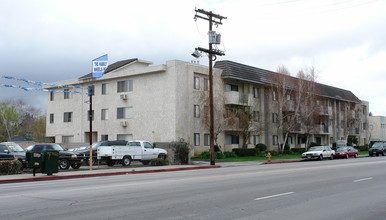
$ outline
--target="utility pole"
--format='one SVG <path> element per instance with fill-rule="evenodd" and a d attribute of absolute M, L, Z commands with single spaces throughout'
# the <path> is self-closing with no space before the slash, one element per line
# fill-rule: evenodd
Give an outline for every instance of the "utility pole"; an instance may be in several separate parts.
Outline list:
<path fill-rule="evenodd" d="M 213 24 L 220 25 L 222 20 L 227 18 L 220 15 L 215 14 L 210 11 L 209 12 L 202 9 L 195 9 L 196 14 L 194 19 L 200 18 L 209 21 L 209 50 L 202 48 L 196 48 L 196 51 L 206 52 L 209 56 L 209 105 L 210 127 L 210 164 L 215 166 L 214 145 L 214 123 L 213 100 L 213 71 L 212 67 L 213 55 L 217 55 L 221 56 L 226 55 L 221 51 L 217 50 L 213 50 L 212 44 L 219 44 L 220 39 L 220 35 L 213 34 L 212 29 Z M 218 39 L 211 40 L 212 35 L 213 37 Z M 191 55 L 196 57 L 195 53 Z"/>
<path fill-rule="evenodd" d="M 91 86 L 90 86 L 88 91 L 90 100 L 89 111 L 89 125 L 90 129 L 89 140 L 90 145 L 89 158 L 89 170 L 92 170 L 92 156 L 93 151 L 92 146 L 92 118 L 93 120 L 92 113 L 92 97 L 94 93 L 93 87 Z"/>

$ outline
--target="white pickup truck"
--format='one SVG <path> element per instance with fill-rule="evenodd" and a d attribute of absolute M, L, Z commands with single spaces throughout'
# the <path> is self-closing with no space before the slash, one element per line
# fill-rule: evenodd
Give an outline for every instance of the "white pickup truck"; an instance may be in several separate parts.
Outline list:
<path fill-rule="evenodd" d="M 158 158 L 166 159 L 167 155 L 167 151 L 163 149 L 158 148 L 154 148 L 153 145 L 146 141 L 129 141 L 126 146 L 100 146 L 97 151 L 97 158 L 98 160 L 102 159 L 106 160 L 107 166 L 112 166 L 119 161 L 124 166 L 129 166 L 131 163 L 131 161 L 140 161 L 146 165 L 153 159 Z"/>

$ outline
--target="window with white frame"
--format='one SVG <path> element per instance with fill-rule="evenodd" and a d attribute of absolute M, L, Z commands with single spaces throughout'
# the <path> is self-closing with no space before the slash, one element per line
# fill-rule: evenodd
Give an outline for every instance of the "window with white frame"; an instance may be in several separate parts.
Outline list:
<path fill-rule="evenodd" d="M 121 108 L 117 108 L 117 119 L 124 119 L 131 118 L 132 116 L 133 107 L 119 107 Z"/>
<path fill-rule="evenodd" d="M 204 146 L 210 146 L 210 134 L 205 133 L 204 136 Z"/>
<path fill-rule="evenodd" d="M 62 136 L 62 143 L 72 143 L 73 141 L 74 136 Z"/>
<path fill-rule="evenodd" d="M 101 109 L 101 120 L 108 120 L 108 109 Z"/>
<path fill-rule="evenodd" d="M 253 144 L 256 145 L 260 143 L 260 136 L 258 135 L 253 135 Z"/>
<path fill-rule="evenodd" d="M 204 79 L 204 91 L 209 91 L 209 79 L 205 78 Z"/>
<path fill-rule="evenodd" d="M 64 93 L 64 99 L 69 99 L 70 97 L 70 93 L 69 89 L 64 89 L 63 95 Z"/>
<path fill-rule="evenodd" d="M 238 85 L 230 84 L 226 84 L 225 91 L 228 92 L 232 91 L 236 92 L 240 91 L 238 89 Z"/>
<path fill-rule="evenodd" d="M 50 124 L 54 123 L 54 115 L 52 112 L 50 115 L 50 119 L 49 120 Z"/>
<path fill-rule="evenodd" d="M 278 145 L 278 136 L 274 135 L 272 136 L 273 138 L 273 145 Z"/>
<path fill-rule="evenodd" d="M 200 146 L 200 133 L 194 133 L 194 146 Z"/>
<path fill-rule="evenodd" d="M 72 122 L 72 112 L 64 112 L 64 117 L 63 118 L 64 120 L 62 121 L 67 122 Z"/>
<path fill-rule="evenodd" d="M 226 144 L 229 145 L 234 145 L 239 144 L 239 136 L 237 135 L 226 135 Z"/>
<path fill-rule="evenodd" d="M 194 89 L 199 90 L 200 88 L 200 78 L 196 76 L 194 76 Z"/>
<path fill-rule="evenodd" d="M 128 92 L 133 91 L 133 80 L 124 80 L 122 81 L 118 81 L 117 84 L 117 91 L 118 93 L 123 92 Z"/>
<path fill-rule="evenodd" d="M 101 93 L 102 95 L 106 95 L 107 94 L 108 84 L 107 83 L 103 83 L 102 86 Z"/>
<path fill-rule="evenodd" d="M 194 116 L 195 118 L 199 118 L 200 116 L 200 109 L 199 105 L 194 105 Z"/>
<path fill-rule="evenodd" d="M 259 98 L 259 88 L 255 87 L 253 87 L 253 97 L 255 98 Z"/>

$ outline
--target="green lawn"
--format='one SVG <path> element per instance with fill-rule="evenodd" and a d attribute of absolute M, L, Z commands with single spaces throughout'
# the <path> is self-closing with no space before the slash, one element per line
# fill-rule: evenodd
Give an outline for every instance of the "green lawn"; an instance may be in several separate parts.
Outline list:
<path fill-rule="evenodd" d="M 267 161 L 267 158 L 265 157 L 252 156 L 248 156 L 248 157 L 227 158 L 223 159 L 215 159 L 215 161 L 224 162 L 235 162 L 254 161 Z M 271 160 L 290 159 L 301 159 L 301 154 L 297 155 L 285 155 L 273 156 L 272 155 Z M 208 159 L 192 158 L 192 161 L 197 161 L 204 160 L 209 161 Z M 368 153 L 368 151 L 360 151 L 359 154 L 362 155 L 367 155 Z"/>

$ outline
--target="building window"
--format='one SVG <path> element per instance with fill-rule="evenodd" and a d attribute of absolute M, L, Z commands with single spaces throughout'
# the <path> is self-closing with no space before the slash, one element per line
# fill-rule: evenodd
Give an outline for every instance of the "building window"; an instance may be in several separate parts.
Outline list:
<path fill-rule="evenodd" d="M 276 92 L 274 90 L 272 93 L 272 100 L 275 101 L 276 101 Z"/>
<path fill-rule="evenodd" d="M 133 135 L 131 134 L 117 134 L 117 140 L 121 140 L 132 141 L 133 139 Z"/>
<path fill-rule="evenodd" d="M 291 100 L 291 95 L 290 94 L 286 94 L 286 100 L 289 101 Z"/>
<path fill-rule="evenodd" d="M 255 98 L 259 98 L 259 88 L 255 87 L 253 89 L 253 97 Z"/>
<path fill-rule="evenodd" d="M 253 119 L 256 121 L 260 120 L 259 119 L 259 112 L 257 111 L 253 111 Z"/>
<path fill-rule="evenodd" d="M 117 84 L 117 91 L 118 93 L 122 92 L 126 92 L 133 91 L 133 80 L 125 80 L 123 81 L 118 81 Z"/>
<path fill-rule="evenodd" d="M 209 79 L 205 78 L 204 79 L 204 91 L 209 91 Z"/>
<path fill-rule="evenodd" d="M 199 90 L 200 88 L 200 78 L 195 76 L 194 79 L 194 89 Z"/>
<path fill-rule="evenodd" d="M 272 113 L 272 121 L 273 123 L 277 123 L 277 114 L 276 113 Z"/>
<path fill-rule="evenodd" d="M 62 136 L 62 143 L 72 143 L 73 141 L 73 136 Z"/>
<path fill-rule="evenodd" d="M 101 112 L 101 120 L 108 120 L 108 109 L 102 109 Z"/>
<path fill-rule="evenodd" d="M 64 122 L 72 122 L 72 112 L 64 112 Z"/>
<path fill-rule="evenodd" d="M 273 145 L 278 145 L 278 136 L 274 135 L 272 136 L 273 138 Z"/>
<path fill-rule="evenodd" d="M 258 135 L 253 135 L 253 144 L 256 145 L 260 143 L 260 136 Z"/>
<path fill-rule="evenodd" d="M 287 143 L 288 145 L 292 145 L 293 144 L 293 140 L 292 136 L 288 136 L 287 139 Z"/>
<path fill-rule="evenodd" d="M 101 93 L 102 95 L 106 95 L 107 93 L 108 84 L 107 83 L 103 83 L 102 86 Z"/>
<path fill-rule="evenodd" d="M 204 146 L 210 146 L 210 134 L 204 134 Z"/>
<path fill-rule="evenodd" d="M 226 135 L 226 144 L 228 145 L 239 144 L 239 136 L 235 135 Z"/>
<path fill-rule="evenodd" d="M 226 84 L 225 92 L 226 90 L 226 92 L 233 91 L 238 92 L 238 85 Z"/>
<path fill-rule="evenodd" d="M 200 134 L 198 133 L 194 133 L 194 146 L 200 146 Z"/>
<path fill-rule="evenodd" d="M 69 89 L 64 89 L 64 99 L 69 99 L 70 98 L 70 94 Z"/>
<path fill-rule="evenodd" d="M 101 135 L 101 141 L 107 141 L 108 139 L 108 135 Z"/>
<path fill-rule="evenodd" d="M 200 116 L 200 110 L 199 105 L 194 105 L 194 116 L 195 118 L 199 118 Z"/>
<path fill-rule="evenodd" d="M 54 101 L 54 92 L 52 91 L 50 91 L 50 101 Z"/>
<path fill-rule="evenodd" d="M 117 119 L 124 119 L 131 118 L 132 116 L 132 111 L 133 107 L 120 107 L 122 108 L 117 108 Z"/>
<path fill-rule="evenodd" d="M 90 118 L 90 111 L 87 111 L 87 119 L 89 122 Z M 94 110 L 92 110 L 91 118 L 93 122 L 94 120 Z"/>
<path fill-rule="evenodd" d="M 52 112 L 50 115 L 49 121 L 51 124 L 54 123 L 54 115 Z"/>

